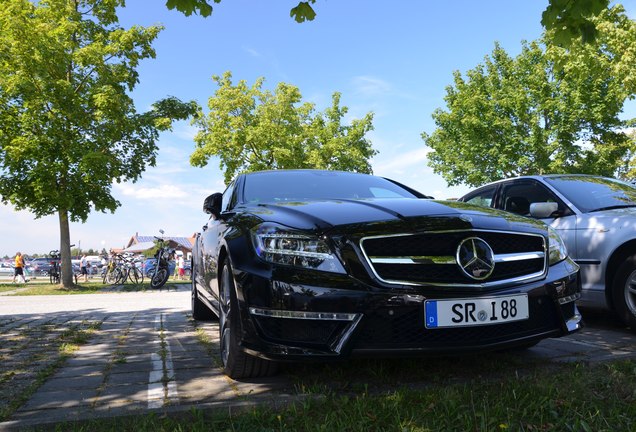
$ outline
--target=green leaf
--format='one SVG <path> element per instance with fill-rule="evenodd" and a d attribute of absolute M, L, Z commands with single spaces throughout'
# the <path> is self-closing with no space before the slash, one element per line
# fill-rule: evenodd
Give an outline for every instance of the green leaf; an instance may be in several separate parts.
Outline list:
<path fill-rule="evenodd" d="M 213 10 L 212 6 L 208 2 L 204 0 L 166 0 L 166 6 L 171 10 L 175 9 L 180 12 L 187 16 L 197 13 L 204 17 L 210 16 Z M 221 0 L 213 0 L 217 3 L 220 3 Z"/>
<path fill-rule="evenodd" d="M 297 6 L 291 9 L 290 13 L 290 17 L 294 18 L 296 22 L 301 23 L 307 21 L 311 21 L 315 19 L 316 14 L 314 10 L 311 6 L 308 1 L 300 1 Z M 315 0 L 311 0 L 311 3 L 315 3 Z"/>

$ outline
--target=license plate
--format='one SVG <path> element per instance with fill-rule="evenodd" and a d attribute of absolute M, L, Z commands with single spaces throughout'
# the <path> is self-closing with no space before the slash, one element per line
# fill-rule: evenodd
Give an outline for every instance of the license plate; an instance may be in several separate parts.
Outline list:
<path fill-rule="evenodd" d="M 437 328 L 458 327 L 487 325 L 503 323 L 528 319 L 529 315 L 528 298 L 526 294 L 481 298 L 440 300 L 425 300 L 425 327 L 431 329 Z"/>

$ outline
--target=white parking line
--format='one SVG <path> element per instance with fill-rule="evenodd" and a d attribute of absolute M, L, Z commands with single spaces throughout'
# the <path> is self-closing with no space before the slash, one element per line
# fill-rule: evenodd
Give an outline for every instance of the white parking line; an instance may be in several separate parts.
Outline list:
<path fill-rule="evenodd" d="M 163 382 L 163 362 L 160 355 L 157 353 L 151 353 L 151 357 L 152 369 L 149 376 L 148 393 L 147 391 L 148 401 L 148 409 L 160 408 L 164 405 L 165 393 Z"/>
<path fill-rule="evenodd" d="M 177 386 L 173 366 L 170 345 L 167 341 L 166 344 L 165 372 L 168 378 L 166 396 L 168 402 L 178 402 L 178 397 Z"/>
<path fill-rule="evenodd" d="M 173 366 L 170 345 L 165 336 L 166 329 L 163 326 L 163 316 L 162 314 L 155 317 L 155 329 L 159 334 L 159 339 L 154 341 L 157 346 L 157 352 L 151 353 L 151 360 L 152 368 L 149 375 L 147 396 L 148 398 L 148 409 L 154 409 L 163 407 L 167 403 L 171 402 L 173 403 L 178 402 L 178 395 Z M 162 331 L 164 331 L 165 350 L 163 358 L 161 354 Z M 164 377 L 168 378 L 164 384 Z"/>

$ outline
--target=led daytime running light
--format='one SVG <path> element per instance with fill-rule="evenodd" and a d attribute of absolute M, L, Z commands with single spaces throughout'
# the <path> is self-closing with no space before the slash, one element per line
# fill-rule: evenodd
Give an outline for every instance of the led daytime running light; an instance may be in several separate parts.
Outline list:
<path fill-rule="evenodd" d="M 335 321 L 354 321 L 359 314 L 351 313 L 314 312 L 281 310 L 274 310 L 251 307 L 249 310 L 252 315 L 275 318 L 284 318 L 310 320 Z"/>
<path fill-rule="evenodd" d="M 320 249 L 324 247 L 321 240 L 311 238 L 299 235 L 285 234 L 279 233 L 256 234 L 263 248 L 263 252 L 268 253 L 299 256 L 299 255 L 311 258 L 326 259 L 334 259 L 333 255 L 328 252 L 318 252 L 306 249 Z"/>

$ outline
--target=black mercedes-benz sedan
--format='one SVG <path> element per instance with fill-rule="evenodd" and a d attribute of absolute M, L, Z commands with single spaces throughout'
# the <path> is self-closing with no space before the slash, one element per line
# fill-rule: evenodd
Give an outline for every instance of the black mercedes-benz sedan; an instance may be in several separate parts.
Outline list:
<path fill-rule="evenodd" d="M 558 234 L 542 222 L 496 210 L 450 201 L 437 201 L 395 181 L 365 174 L 316 170 L 280 170 L 241 174 L 223 192 L 207 196 L 202 207 L 211 217 L 197 236 L 193 251 L 192 274 L 192 313 L 194 320 L 219 319 L 221 355 L 225 373 L 234 379 L 274 374 L 280 361 L 344 359 L 353 356 L 396 356 L 464 353 L 532 346 L 544 338 L 564 336 L 581 328 L 583 322 L 575 304 L 581 290 L 578 267 L 570 258 Z"/>

